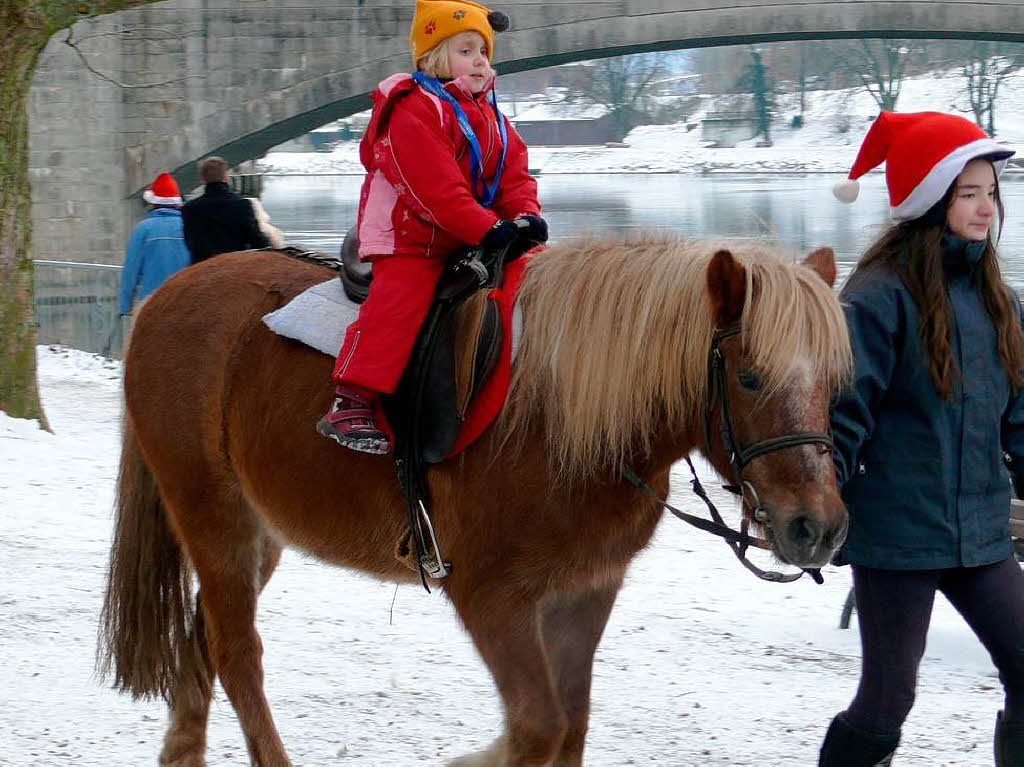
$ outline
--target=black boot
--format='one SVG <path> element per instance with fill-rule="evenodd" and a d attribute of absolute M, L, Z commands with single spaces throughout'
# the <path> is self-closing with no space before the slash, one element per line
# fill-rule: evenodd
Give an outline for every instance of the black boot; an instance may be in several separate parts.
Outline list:
<path fill-rule="evenodd" d="M 1024 722 L 1005 722 L 1003 716 L 1003 711 L 997 713 L 994 742 L 995 763 L 996 767 L 1024 767 Z"/>
<path fill-rule="evenodd" d="M 855 727 L 848 723 L 843 714 L 839 714 L 831 721 L 820 752 L 819 767 L 887 767 L 891 765 L 894 752 L 899 742 L 899 736 L 887 736 L 870 733 Z"/>

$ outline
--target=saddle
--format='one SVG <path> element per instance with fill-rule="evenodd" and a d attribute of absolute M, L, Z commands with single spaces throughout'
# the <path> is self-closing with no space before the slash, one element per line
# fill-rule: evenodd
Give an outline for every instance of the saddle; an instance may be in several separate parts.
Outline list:
<path fill-rule="evenodd" d="M 498 308 L 486 289 L 500 285 L 504 263 L 525 253 L 534 243 L 522 239 L 500 253 L 485 253 L 478 247 L 460 251 L 450 256 L 437 286 L 433 303 L 419 331 L 408 365 L 395 394 L 382 400 L 395 437 L 394 461 L 407 507 L 409 527 L 397 544 L 396 557 L 419 573 L 422 586 L 429 592 L 427 578 L 442 579 L 450 572 L 451 563 L 444 561 L 429 515 L 429 494 L 424 474 L 426 465 L 438 463 L 450 454 L 473 397 L 478 393 L 495 367 L 503 337 Z M 340 276 L 346 295 L 357 304 L 366 299 L 372 279 L 372 264 L 359 261 L 357 232 L 352 228 L 342 243 Z"/>
<path fill-rule="evenodd" d="M 502 339 L 502 330 L 496 303 L 483 288 L 492 282 L 492 276 L 480 260 L 478 249 L 466 249 L 450 258 L 438 285 L 434 302 L 417 336 L 406 371 L 394 395 L 383 399 L 383 404 L 398 443 L 413 441 L 410 447 L 424 464 L 438 464 L 450 454 L 470 403 L 494 369 Z M 346 294 L 355 304 L 366 300 L 372 278 L 371 263 L 358 260 L 358 237 L 354 228 L 348 232 L 341 248 L 341 266 L 339 273 Z M 409 421 L 415 417 L 415 429 Z"/>

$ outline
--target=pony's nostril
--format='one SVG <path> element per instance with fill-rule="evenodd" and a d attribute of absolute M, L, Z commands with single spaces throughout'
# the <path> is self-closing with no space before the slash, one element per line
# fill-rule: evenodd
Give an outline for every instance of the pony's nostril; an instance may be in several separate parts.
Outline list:
<path fill-rule="evenodd" d="M 818 543 L 822 535 L 822 527 L 819 523 L 808 517 L 804 516 L 800 516 L 793 519 L 787 526 L 787 537 L 792 544 L 801 548 L 811 548 Z"/>

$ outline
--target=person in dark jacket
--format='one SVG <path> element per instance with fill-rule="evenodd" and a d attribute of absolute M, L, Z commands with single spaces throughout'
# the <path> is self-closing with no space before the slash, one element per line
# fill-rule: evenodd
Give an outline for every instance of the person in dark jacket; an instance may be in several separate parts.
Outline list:
<path fill-rule="evenodd" d="M 199 163 L 200 180 L 206 185 L 202 195 L 185 203 L 182 213 L 186 243 L 192 255 L 192 263 L 197 263 L 218 254 L 270 246 L 270 241 L 260 228 L 250 201 L 232 192 L 228 185 L 228 163 L 220 157 L 208 157 Z"/>
<path fill-rule="evenodd" d="M 832 417 L 837 478 L 850 514 L 850 532 L 836 562 L 852 564 L 862 648 L 862 676 L 852 704 L 831 721 L 819 756 L 822 767 L 889 765 L 915 697 L 916 680 L 936 591 L 944 593 L 992 655 L 1005 691 L 1004 709 L 997 718 L 995 739 L 996 765 L 1024 767 L 1024 577 L 1014 557 L 1008 529 L 1011 476 L 1018 495 L 1024 490 L 1024 347 L 1019 300 L 1001 278 L 992 231 L 1003 220 L 997 178 L 1012 151 L 988 138 L 975 124 L 961 117 L 931 112 L 907 114 L 882 113 L 869 130 L 847 181 L 836 185 L 836 197 L 849 202 L 856 198 L 856 178 L 884 161 L 894 223 L 863 255 L 841 292 L 854 354 L 854 378 L 839 396 Z"/>

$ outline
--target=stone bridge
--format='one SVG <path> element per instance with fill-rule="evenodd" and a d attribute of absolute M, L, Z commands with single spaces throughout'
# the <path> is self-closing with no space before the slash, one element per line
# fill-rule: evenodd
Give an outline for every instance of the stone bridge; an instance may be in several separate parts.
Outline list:
<path fill-rule="evenodd" d="M 35 205 L 35 258 L 119 264 L 130 228 L 143 212 L 137 196 L 158 171 L 172 170 L 185 190 L 196 184 L 195 161 L 209 154 L 221 154 L 233 164 L 261 156 L 271 147 L 325 123 L 369 107 L 368 93 L 385 76 L 411 67 L 406 40 L 414 0 L 171 0 L 78 24 L 70 31 L 54 36 L 41 59 L 31 97 L 31 165 Z M 791 0 L 512 0 L 491 4 L 509 14 L 513 28 L 497 38 L 497 70 L 511 72 L 625 53 L 772 41 L 862 37 L 995 39 L 1024 42 L 1024 0 L 973 1 Z"/>

